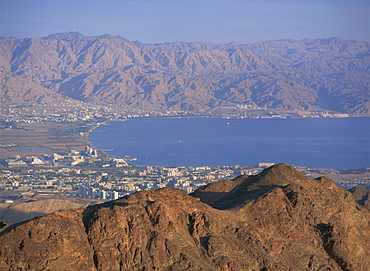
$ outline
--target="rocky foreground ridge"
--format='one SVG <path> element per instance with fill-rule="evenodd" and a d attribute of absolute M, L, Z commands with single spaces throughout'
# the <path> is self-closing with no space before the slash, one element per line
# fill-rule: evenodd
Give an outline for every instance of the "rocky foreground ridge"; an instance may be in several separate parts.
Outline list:
<path fill-rule="evenodd" d="M 292 167 L 282 164 L 278 164 L 254 176 L 240 176 L 232 180 L 213 183 L 199 189 L 191 195 L 177 189 L 167 188 L 156 191 L 141 191 L 118 200 L 82 209 L 60 211 L 16 225 L 3 227 L 0 239 L 0 270 L 357 270 L 367 270 L 370 265 L 370 210 L 356 203 L 351 193 L 339 187 L 329 179 L 325 177 L 314 179 L 307 178 Z"/>
<path fill-rule="evenodd" d="M 49 35 L 43 38 L 0 38 L 0 75 L 2 79 L 1 102 L 9 105 L 56 104 L 64 99 L 68 99 L 120 106 L 151 109 L 166 109 L 196 111 L 212 110 L 227 106 L 265 107 L 281 111 L 320 111 L 332 110 L 345 113 L 366 115 L 370 114 L 370 42 L 344 40 L 340 38 L 268 41 L 244 44 L 236 42 L 225 44 L 217 44 L 202 42 L 177 42 L 158 44 L 146 44 L 108 35 L 89 37 L 76 32 Z"/>

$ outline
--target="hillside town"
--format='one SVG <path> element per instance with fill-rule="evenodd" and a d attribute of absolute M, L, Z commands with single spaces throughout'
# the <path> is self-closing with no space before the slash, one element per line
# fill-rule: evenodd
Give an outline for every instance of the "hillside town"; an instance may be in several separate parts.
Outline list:
<path fill-rule="evenodd" d="M 98 124 L 105 121 L 118 121 L 136 118 L 155 118 L 178 117 L 215 117 L 227 119 L 238 118 L 251 118 L 255 119 L 262 118 L 334 118 L 338 118 L 349 117 L 349 115 L 332 111 L 293 112 L 281 112 L 264 107 L 259 107 L 248 105 L 238 104 L 234 106 L 226 106 L 214 111 L 197 112 L 177 110 L 166 110 L 162 111 L 136 108 L 124 108 L 66 99 L 59 104 L 55 104 L 48 106 L 44 105 L 20 106 L 14 106 L 4 107 L 0 109 L 1 124 L 7 130 L 17 129 L 16 124 L 19 123 L 70 123 L 83 121 Z"/>

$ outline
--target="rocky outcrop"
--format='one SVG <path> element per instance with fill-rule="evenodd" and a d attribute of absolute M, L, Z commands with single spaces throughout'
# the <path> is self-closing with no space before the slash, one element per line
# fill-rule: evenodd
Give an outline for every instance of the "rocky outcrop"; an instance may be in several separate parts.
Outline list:
<path fill-rule="evenodd" d="M 369 207 L 370 209 L 370 190 L 364 189 L 366 188 L 360 187 L 359 186 L 357 187 L 351 188 L 349 191 L 352 193 L 356 202 L 366 207 Z"/>
<path fill-rule="evenodd" d="M 370 114 L 369 101 L 370 47 L 369 42 L 343 40 L 338 38 L 312 40 L 308 39 L 299 41 L 283 40 L 244 44 L 239 43 L 219 44 L 196 42 L 179 42 L 159 44 L 143 44 L 139 42 L 131 42 L 124 38 L 107 35 L 88 37 L 75 32 L 60 34 L 55 34 L 39 39 L 34 38 L 26 39 L 0 38 L 0 71 L 4 80 L 2 102 L 12 104 L 52 103 L 66 98 L 100 103 L 158 109 L 191 110 L 206 110 L 239 105 L 266 107 L 282 111 L 313 110 L 329 110 L 357 114 Z"/>
<path fill-rule="evenodd" d="M 25 202 L 16 202 L 11 204 L 5 203 L 0 203 L 0 221 L 5 221 L 3 222 L 14 224 L 40 216 L 46 215 L 59 210 L 72 209 L 83 208 L 88 206 L 92 203 L 97 203 L 97 201 L 91 201 L 80 199 L 76 200 L 62 197 L 58 198 L 51 198 L 45 197 L 47 198 L 33 198 Z"/>
<path fill-rule="evenodd" d="M 328 178 L 311 179 L 301 174 L 293 168 L 284 164 L 280 164 L 270 168 L 255 176 L 241 176 L 233 180 L 210 184 L 189 195 L 181 190 L 166 188 L 155 191 L 142 191 L 115 201 L 89 207 L 85 209 L 60 211 L 17 225 L 4 225 L 0 238 L 0 270 L 198 270 L 366 270 L 370 264 L 370 213 L 368 209 L 356 203 L 349 192 L 338 187 Z"/>

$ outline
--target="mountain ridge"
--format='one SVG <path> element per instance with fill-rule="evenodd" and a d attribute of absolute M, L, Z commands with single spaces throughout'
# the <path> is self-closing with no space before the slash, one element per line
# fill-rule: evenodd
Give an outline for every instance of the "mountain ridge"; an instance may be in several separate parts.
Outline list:
<path fill-rule="evenodd" d="M 137 41 L 133 42 L 119 36 L 103 35 L 91 37 L 75 32 L 52 34 L 47 37 L 18 39 L 12 38 L 1 38 L 0 43 L 0 69 L 4 77 L 22 80 L 25 84 L 17 88 L 9 80 L 2 85 L 2 91 L 8 95 L 2 98 L 2 102 L 8 104 L 36 103 L 43 101 L 45 94 L 56 101 L 66 98 L 122 106 L 131 106 L 161 110 L 166 109 L 195 111 L 214 110 L 223 106 L 231 106 L 244 105 L 264 107 L 282 111 L 298 111 L 331 110 L 353 114 L 368 114 L 370 106 L 369 98 L 370 46 L 368 42 L 363 42 L 336 38 L 312 40 L 307 39 L 299 41 L 287 40 L 260 42 L 245 44 L 238 43 L 220 44 L 201 42 L 176 42 L 157 44 L 144 44 Z M 23 93 L 35 93 L 32 99 L 28 99 Z M 47 104 L 50 99 L 44 99 Z"/>
<path fill-rule="evenodd" d="M 155 191 L 141 191 L 117 200 L 89 207 L 85 209 L 59 211 L 52 214 L 13 226 L 4 226 L 0 235 L 0 266 L 2 270 L 33 270 L 42 268 L 56 270 L 73 270 L 77 268 L 85 270 L 267 270 L 366 270 L 370 263 L 370 223 L 370 210 L 356 203 L 351 193 L 335 185 L 333 181 L 325 177 L 310 179 L 286 164 L 278 164 L 257 175 L 239 177 L 233 180 L 213 183 L 190 195 L 181 190 L 170 188 L 165 188 Z M 237 204 L 221 204 L 230 194 L 239 197 Z M 205 202 L 212 197 L 212 193 L 225 193 L 210 205 Z"/>

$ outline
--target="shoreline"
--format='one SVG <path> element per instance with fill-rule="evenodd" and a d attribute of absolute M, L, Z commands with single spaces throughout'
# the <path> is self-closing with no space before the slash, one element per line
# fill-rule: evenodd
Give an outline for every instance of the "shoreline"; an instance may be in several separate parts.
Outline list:
<path fill-rule="evenodd" d="M 96 129 L 103 125 L 108 125 L 106 124 L 110 121 L 106 121 L 98 124 L 93 127 L 83 135 L 84 139 L 87 143 L 87 146 L 92 147 L 90 148 L 96 149 L 98 153 L 104 154 L 104 156 L 110 157 L 114 157 L 105 152 L 107 151 L 105 150 L 103 150 L 96 147 L 88 140 L 90 139 L 88 139 L 91 132 Z"/>
<path fill-rule="evenodd" d="M 140 152 L 140 147 L 137 152 L 142 154 L 135 154 L 139 156 L 137 156 L 133 153 L 133 149 L 129 146 L 130 150 L 128 148 L 126 154 L 130 155 L 132 157 L 137 157 L 139 158 L 138 165 L 143 166 L 162 166 L 171 167 L 192 166 L 225 166 L 246 165 L 254 165 L 259 162 L 263 162 L 267 159 L 255 159 L 255 161 L 251 162 L 249 158 L 244 161 L 247 163 L 243 163 L 236 161 L 236 164 L 233 163 L 235 159 L 229 159 L 231 163 L 219 164 L 221 163 L 213 163 L 211 159 L 210 158 L 210 163 L 204 162 L 206 163 L 201 162 L 197 164 L 196 165 L 197 160 L 194 160 L 194 163 L 188 163 L 184 162 L 184 159 L 178 161 L 175 159 L 178 163 L 171 164 L 171 163 L 164 162 L 164 158 L 162 157 L 156 160 L 154 156 L 150 157 L 150 153 L 149 156 L 148 156 L 151 162 L 147 163 L 144 159 L 145 158 L 147 154 L 143 153 L 143 151 Z M 335 163 L 325 163 L 328 165 L 324 166 L 319 165 L 321 164 L 315 163 L 310 163 L 306 161 L 303 161 L 306 159 L 297 159 L 298 162 L 295 163 L 293 160 L 288 157 L 283 158 L 279 159 L 275 157 L 276 159 L 272 158 L 272 162 L 278 163 L 281 162 L 299 166 L 306 166 L 307 164 L 311 164 L 310 165 L 306 167 L 313 168 L 322 168 L 339 170 L 350 169 L 357 169 L 367 167 L 366 163 L 360 162 L 363 161 L 367 161 L 365 160 L 358 160 L 357 166 L 355 165 L 357 160 L 354 160 L 353 163 L 346 163 L 344 159 L 339 159 L 338 163 L 343 165 L 338 167 L 333 164 Z M 104 136 L 100 133 L 96 135 L 96 141 L 100 146 L 104 147 L 101 151 L 105 153 L 105 155 L 108 148 L 113 148 L 116 150 L 114 154 L 115 155 L 112 155 L 108 154 L 110 156 L 117 158 L 124 158 L 125 154 L 124 150 L 115 147 L 116 143 L 114 146 L 110 145 L 103 144 L 105 139 L 104 140 Z M 343 130 L 346 124 L 347 123 L 351 123 L 351 121 L 347 118 L 335 118 L 338 119 L 337 121 L 333 119 L 335 125 L 337 126 L 335 127 L 344 127 L 342 128 L 337 129 L 338 131 Z M 324 118 L 321 120 L 315 118 L 309 122 L 310 126 L 314 125 L 314 124 L 319 122 L 320 126 L 324 125 L 329 122 L 329 124 L 334 123 L 332 122 L 331 121 L 332 119 L 327 119 L 327 121 L 324 120 Z M 296 124 L 294 124 L 296 120 L 292 120 L 291 119 L 290 124 L 282 124 L 284 122 L 279 122 L 285 127 L 290 126 Z M 180 140 L 174 140 L 166 141 L 167 143 L 172 142 L 172 143 L 176 142 L 182 142 L 186 139 L 180 137 L 177 139 L 182 139 Z M 356 137 L 354 138 L 362 141 L 358 141 L 363 143 L 363 129 L 361 129 L 361 137 L 357 138 Z M 142 120 L 159 119 L 169 119 L 167 118 L 137 118 Z M 301 121 L 300 123 L 298 119 L 299 124 L 298 127 L 307 126 L 303 123 L 306 123 L 306 121 Z M 328 133 L 325 138 L 325 135 L 322 140 L 326 140 L 325 139 L 327 136 L 331 136 L 332 132 Z M 242 119 L 241 121 L 254 121 L 256 120 L 248 119 Z M 354 127 L 358 126 L 359 124 L 363 123 L 363 119 L 362 121 L 356 123 Z M 223 120 L 226 124 L 227 120 L 226 119 L 214 118 L 212 119 L 216 119 Z M 266 124 L 271 123 L 271 124 L 276 122 L 274 121 L 269 120 L 269 122 L 265 122 Z M 273 127 L 277 126 L 278 127 L 282 126 L 278 123 L 275 125 L 274 123 Z M 165 121 L 164 123 L 166 126 L 165 130 L 167 127 L 171 127 L 171 125 L 167 125 Z M 136 134 L 132 134 L 130 138 L 126 139 L 128 140 L 132 138 Z M 114 120 L 110 122 L 114 122 L 118 123 L 122 121 L 119 121 Z M 158 160 L 163 162 L 156 163 L 154 162 Z M 351 137 L 347 137 L 347 143 L 349 143 L 348 140 Z M 90 142 L 91 146 L 94 146 L 93 142 Z M 202 119 L 204 119 L 200 117 L 196 117 L 194 118 Z M 347 121 L 339 121 L 340 119 L 345 120 Z M 88 133 L 90 134 L 95 128 Z M 361 151 L 362 155 L 363 155 L 364 151 Z M 252 123 L 257 124 L 257 121 Z M 174 118 L 178 120 L 178 117 Z M 187 116 L 185 119 L 189 119 Z M 117 130 L 117 127 L 113 129 Z M 102 130 L 98 131 L 102 133 Z M 363 158 L 361 155 L 360 159 Z M 134 129 L 130 126 L 131 128 L 129 129 Z M 224 129 L 224 128 L 221 127 L 221 129 Z M 234 122 L 238 122 L 237 120 Z M 108 123 L 104 123 L 105 125 Z M 299 139 L 299 135 L 297 138 Z M 347 144 L 347 146 L 351 146 L 349 145 Z M 294 148 L 294 144 L 292 148 Z M 227 129 L 229 128 L 224 127 Z M 157 134 L 157 132 L 154 133 Z M 297 149 L 300 150 L 300 148 Z M 315 121 L 317 120 L 318 122 Z M 262 126 L 264 125 L 263 123 Z M 148 125 L 151 126 L 153 125 Z M 98 127 L 97 125 L 96 128 Z M 157 143 L 152 143 L 155 144 Z M 287 158 L 289 159 L 284 159 Z M 352 160 L 347 160 L 350 161 Z"/>
<path fill-rule="evenodd" d="M 2 131 L 0 150 L 0 159 L 6 159 L 13 158 L 18 155 L 21 156 L 38 156 L 55 153 L 62 153 L 64 154 L 71 151 L 72 149 L 78 151 L 84 151 L 86 146 L 95 149 L 101 156 L 113 158 L 123 158 L 126 156 L 113 156 L 106 152 L 114 149 L 98 149 L 89 139 L 90 134 L 96 129 L 103 125 L 108 125 L 109 122 L 122 122 L 128 120 L 107 120 L 109 121 L 97 122 L 93 122 L 89 124 L 89 129 L 84 131 L 80 130 L 86 127 L 86 123 L 81 122 L 77 125 L 74 123 L 42 123 L 34 124 L 22 123 L 16 124 L 22 128 L 12 130 Z M 6 147 L 3 145 L 10 144 L 8 145 L 14 144 L 14 140 L 8 136 L 3 137 L 4 131 L 9 134 L 18 134 L 18 137 L 13 135 L 13 138 L 25 138 L 27 143 L 23 142 L 18 142 L 14 145 Z M 64 131 L 58 136 L 50 136 L 49 131 L 51 130 L 59 132 Z M 169 119 L 170 117 L 160 118 L 156 117 L 152 118 L 142 117 L 144 118 L 133 118 L 136 119 Z M 370 118 L 370 117 L 354 117 L 339 118 L 329 118 L 332 119 L 365 118 Z M 180 117 L 176 116 L 171 118 L 205 118 L 200 116 L 190 117 Z M 72 128 L 76 130 L 73 135 L 69 134 L 68 130 Z M 17 149 L 32 149 L 30 151 L 17 151 Z M 40 133 L 36 133 L 41 129 L 43 130 L 42 136 L 39 137 Z M 33 151 L 33 149 L 45 149 L 41 151 Z M 305 119 L 322 119 L 320 118 L 302 118 Z M 238 120 L 249 120 L 244 118 L 242 119 L 235 119 Z M 227 121 L 227 119 L 217 118 L 220 119 Z M 46 136 L 48 140 L 44 140 Z M 31 132 L 30 127 L 33 128 Z"/>
<path fill-rule="evenodd" d="M 326 176 L 330 178 L 339 185 L 346 186 L 354 184 L 360 179 L 364 179 L 368 180 L 370 177 L 369 167 L 359 167 L 346 169 L 333 169 L 326 167 L 312 167 L 295 165 L 295 163 L 289 163 L 295 168 L 305 175 L 311 178 L 316 178 L 322 176 Z M 16 167 L 12 166 L 8 167 L 0 166 L 0 170 L 11 172 L 20 172 L 17 174 L 23 174 L 30 170 L 35 171 L 36 175 L 42 172 L 48 172 L 50 171 L 59 172 L 64 170 L 74 172 L 80 171 L 84 174 L 95 174 L 91 176 L 103 174 L 112 174 L 115 172 L 121 172 L 126 169 L 119 167 L 104 167 L 102 162 L 97 162 L 99 163 L 93 166 L 79 165 L 64 165 L 54 166 L 46 165 L 44 166 L 40 165 L 21 167 Z M 94 123 L 88 130 L 83 133 L 79 133 L 75 135 L 75 139 L 78 139 L 79 145 L 74 145 L 75 147 L 79 146 L 83 151 L 87 145 L 99 151 L 97 152 L 106 156 L 106 157 L 117 158 L 117 157 L 107 154 L 104 150 L 96 148 L 88 139 L 91 132 L 102 125 L 107 125 L 107 122 L 102 122 L 98 123 Z M 236 171 L 242 169 L 255 170 L 262 171 L 264 168 L 257 164 L 253 163 L 248 165 L 243 163 L 242 165 L 222 166 L 199 166 L 201 165 L 191 166 L 191 168 L 202 170 L 202 168 L 210 170 L 218 170 L 227 168 L 235 173 Z M 147 169 L 152 170 L 163 169 L 163 166 L 138 165 L 127 159 L 127 166 L 131 169 L 146 171 Z M 39 153 L 26 153 L 25 156 L 40 155 L 45 155 L 46 151 Z M 188 167 L 174 166 L 168 166 L 168 168 L 176 168 L 181 171 L 182 171 Z M 135 177 L 131 176 L 128 178 L 134 180 Z M 66 148 L 72 146 L 67 144 Z M 221 177 L 214 177 L 217 179 L 223 178 Z M 101 159 L 102 155 L 98 158 Z M 15 154 L 14 150 L 12 153 Z M 122 121 L 116 120 L 118 122 Z M 53 152 L 48 152 L 49 154 Z"/>

